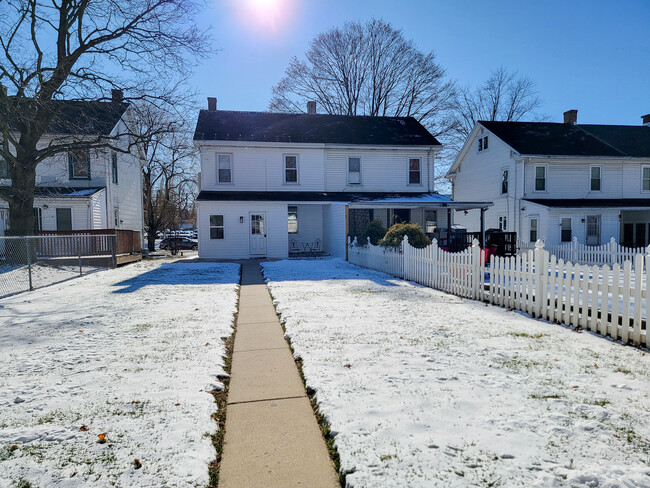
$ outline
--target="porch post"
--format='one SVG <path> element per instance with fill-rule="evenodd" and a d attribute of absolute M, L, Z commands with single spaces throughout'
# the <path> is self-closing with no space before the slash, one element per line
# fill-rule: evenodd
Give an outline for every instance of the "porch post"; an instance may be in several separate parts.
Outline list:
<path fill-rule="evenodd" d="M 345 260 L 348 261 L 348 259 L 349 249 L 347 244 L 349 235 L 349 205 L 345 205 L 345 256 Z"/>
<path fill-rule="evenodd" d="M 447 208 L 447 221 L 448 237 L 452 230 L 451 213 L 451 208 Z"/>
<path fill-rule="evenodd" d="M 487 246 L 485 244 L 485 208 L 481 208 L 481 246 L 484 250 Z"/>

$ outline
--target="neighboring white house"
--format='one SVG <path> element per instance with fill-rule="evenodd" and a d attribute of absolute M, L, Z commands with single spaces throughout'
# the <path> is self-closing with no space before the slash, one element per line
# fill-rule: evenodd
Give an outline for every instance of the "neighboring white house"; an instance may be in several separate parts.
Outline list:
<path fill-rule="evenodd" d="M 433 192 L 434 158 L 442 146 L 421 124 L 411 117 L 385 117 L 345 116 L 317 114 L 314 101 L 308 104 L 308 113 L 300 114 L 225 111 L 216 109 L 216 99 L 208 98 L 208 110 L 200 110 L 194 137 L 201 159 L 200 192 L 197 199 L 200 258 L 236 259 L 254 257 L 287 257 L 291 251 L 302 251 L 316 248 L 334 256 L 345 257 L 347 235 L 358 234 L 373 219 L 380 219 L 386 227 L 397 221 L 417 222 L 427 231 L 446 226 L 451 209 L 480 208 L 478 204 L 455 202 Z"/>
<path fill-rule="evenodd" d="M 36 188 L 34 206 L 35 230 L 83 230 L 116 228 L 143 231 L 142 177 L 140 160 L 134 151 L 126 153 L 103 148 L 61 153 L 42 162 L 36 168 Z M 72 136 L 76 138 L 125 134 L 125 121 L 129 113 L 128 104 L 122 102 L 121 92 L 115 90 L 113 102 L 84 102 L 60 101 L 61 107 L 47 134 L 39 144 L 44 145 L 53 137 L 62 138 Z M 0 199 L 0 236 L 9 224 L 7 202 Z M 6 161 L 0 159 L 0 185 L 11 185 Z M 123 135 L 113 144 L 123 149 L 128 149 L 127 135 Z"/>
<path fill-rule="evenodd" d="M 551 244 L 571 241 L 574 236 L 582 243 L 589 245 L 603 244 L 613 238 L 627 246 L 647 246 L 650 241 L 650 115 L 643 116 L 643 125 L 635 126 L 600 125 L 578 125 L 576 109 L 564 113 L 565 123 L 527 122 L 478 122 L 446 176 L 453 185 L 453 198 L 461 200 L 467 198 L 493 201 L 494 205 L 485 213 L 486 227 L 517 232 L 520 239 L 532 242 L 540 238 Z M 457 215 L 456 222 L 470 227 L 476 223 L 475 215 Z"/>

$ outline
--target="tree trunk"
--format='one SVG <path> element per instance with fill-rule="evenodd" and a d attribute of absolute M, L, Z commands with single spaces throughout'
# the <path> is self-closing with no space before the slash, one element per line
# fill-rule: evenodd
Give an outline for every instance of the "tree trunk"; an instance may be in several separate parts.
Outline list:
<path fill-rule="evenodd" d="M 34 231 L 34 201 L 36 172 L 35 169 L 34 158 L 26 157 L 25 155 L 21 155 L 19 150 L 18 161 L 18 165 L 12 173 L 12 195 L 9 201 L 9 218 L 10 228 L 8 234 L 14 236 L 33 235 Z"/>

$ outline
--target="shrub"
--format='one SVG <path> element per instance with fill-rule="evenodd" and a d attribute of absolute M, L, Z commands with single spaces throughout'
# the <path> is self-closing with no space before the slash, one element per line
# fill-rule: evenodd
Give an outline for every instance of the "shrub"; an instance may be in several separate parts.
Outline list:
<path fill-rule="evenodd" d="M 359 237 L 358 242 L 360 245 L 364 245 L 367 243 L 367 239 L 370 238 L 371 244 L 376 245 L 385 235 L 387 231 L 380 220 L 376 219 L 370 222 Z"/>
<path fill-rule="evenodd" d="M 387 232 L 379 244 L 385 247 L 397 247 L 401 245 L 405 235 L 408 236 L 408 240 L 411 246 L 418 248 L 425 248 L 432 242 L 419 225 L 410 223 L 399 223 L 393 225 Z"/>

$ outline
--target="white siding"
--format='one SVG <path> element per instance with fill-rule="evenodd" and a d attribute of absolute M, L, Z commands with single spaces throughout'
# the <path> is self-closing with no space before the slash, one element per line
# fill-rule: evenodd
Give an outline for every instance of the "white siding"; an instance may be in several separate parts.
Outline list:
<path fill-rule="evenodd" d="M 322 244 L 323 238 L 323 205 L 297 205 L 298 215 L 298 234 L 288 234 L 288 240 L 295 240 L 298 244 L 306 242 L 313 243 L 316 239 L 320 239 Z"/>
<path fill-rule="evenodd" d="M 486 201 L 495 203 L 485 213 L 485 229 L 498 228 L 498 222 L 499 216 L 507 216 L 507 231 L 515 231 L 515 213 L 517 209 L 515 198 L 515 184 L 516 172 L 515 163 L 510 156 L 510 147 L 491 133 L 485 129 L 472 140 L 468 151 L 459 167 L 453 183 L 453 199 L 457 201 Z M 453 217 L 454 223 L 462 225 L 470 231 L 480 231 L 480 210 L 469 210 L 466 216 L 463 212 L 456 212 Z M 502 169 L 509 169 L 509 190 L 507 194 L 501 194 Z M 489 146 L 488 150 L 477 152 L 477 137 L 489 136 Z"/>
<path fill-rule="evenodd" d="M 198 214 L 199 257 L 210 259 L 244 259 L 250 257 L 249 247 L 250 227 L 250 213 L 265 213 L 266 217 L 267 251 L 267 258 L 283 258 L 288 256 L 288 235 L 287 204 L 276 202 L 197 202 Z M 224 239 L 210 239 L 209 222 L 210 215 L 224 215 Z M 243 223 L 240 223 L 240 217 L 243 217 Z"/>
<path fill-rule="evenodd" d="M 56 208 L 72 208 L 72 230 L 86 230 L 90 229 L 91 209 L 89 205 L 89 200 L 85 199 L 79 200 L 72 200 L 65 201 L 61 199 L 35 199 L 34 207 L 42 207 L 42 212 L 43 230 L 49 231 L 54 230 L 58 230 L 56 226 Z M 45 204 L 49 208 L 44 208 Z"/>
<path fill-rule="evenodd" d="M 433 191 L 433 184 L 430 188 L 426 183 L 429 176 L 427 166 L 433 168 L 434 162 L 433 152 L 429 157 L 429 166 L 427 160 L 428 150 L 414 150 L 405 148 L 398 150 L 327 149 L 325 154 L 326 160 L 326 173 L 325 190 L 339 192 L 343 191 L 404 192 L 420 192 Z M 408 185 L 408 161 L 411 156 L 421 158 L 421 185 Z M 348 184 L 348 157 L 361 157 L 361 184 Z"/>
<path fill-rule="evenodd" d="M 91 225 L 88 229 L 102 229 L 105 221 L 106 223 L 106 205 L 105 190 L 104 190 L 94 195 L 91 199 L 91 210 L 92 214 L 91 221 Z"/>
<path fill-rule="evenodd" d="M 118 153 L 118 184 L 112 183 L 111 164 L 111 151 L 106 151 L 104 160 L 107 171 L 106 181 L 109 197 L 108 221 L 104 220 L 110 229 L 114 227 L 113 209 L 119 209 L 121 224 L 120 229 L 142 230 L 143 226 L 142 176 L 139 158 L 130 154 Z"/>
<path fill-rule="evenodd" d="M 323 220 L 324 244 L 325 251 L 334 257 L 344 258 L 346 249 L 346 205 L 341 203 L 333 203 L 323 208 Z"/>

